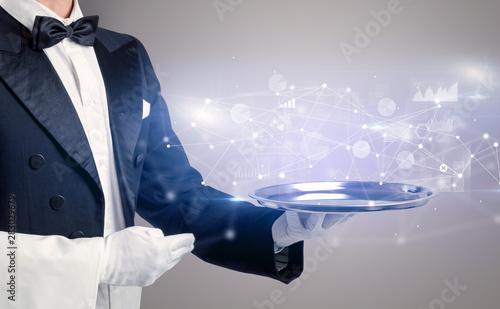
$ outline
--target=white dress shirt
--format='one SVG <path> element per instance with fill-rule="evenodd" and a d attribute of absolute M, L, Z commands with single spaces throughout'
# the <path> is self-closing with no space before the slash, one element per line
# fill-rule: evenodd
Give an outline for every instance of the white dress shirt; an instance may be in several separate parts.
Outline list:
<path fill-rule="evenodd" d="M 43 50 L 55 69 L 72 101 L 87 136 L 98 172 L 105 200 L 105 216 L 104 237 L 126 227 L 122 207 L 115 164 L 109 121 L 105 86 L 95 52 L 93 47 L 82 46 L 67 38 L 50 48 Z M 46 7 L 34 0 L 0 0 L 0 5 L 13 17 L 31 31 L 36 15 L 47 16 L 60 20 L 64 25 L 69 25 L 83 16 L 77 0 L 74 0 L 74 6 L 71 16 L 65 20 Z M 99 283 L 96 304 L 97 309 L 139 309 L 141 289 L 137 287 L 115 287 Z M 57 252 L 57 248 L 47 248 L 48 251 Z M 48 242 L 56 246 L 60 242 Z M 63 291 L 60 297 L 64 297 Z"/>

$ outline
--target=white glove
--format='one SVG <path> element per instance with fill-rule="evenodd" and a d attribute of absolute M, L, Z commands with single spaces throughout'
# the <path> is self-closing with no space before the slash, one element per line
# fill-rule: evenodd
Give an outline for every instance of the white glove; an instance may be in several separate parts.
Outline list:
<path fill-rule="evenodd" d="M 347 221 L 347 220 L 354 215 L 350 214 L 346 215 L 342 214 L 300 213 L 292 211 L 287 211 L 275 221 L 272 227 L 272 234 L 274 241 L 276 251 L 300 241 L 322 236 L 335 226 Z"/>
<path fill-rule="evenodd" d="M 100 276 L 100 283 L 104 283 L 121 286 L 147 286 L 153 284 L 162 274 L 176 265 L 185 254 L 191 252 L 194 247 L 194 238 L 193 234 L 181 234 L 165 237 L 162 231 L 158 229 L 136 226 L 111 234 L 104 239 L 104 246 L 103 261 Z"/>

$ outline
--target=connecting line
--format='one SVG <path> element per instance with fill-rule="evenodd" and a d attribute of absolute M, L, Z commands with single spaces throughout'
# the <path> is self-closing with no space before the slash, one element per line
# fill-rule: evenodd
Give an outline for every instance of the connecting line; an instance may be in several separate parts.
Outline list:
<path fill-rule="evenodd" d="M 317 104 L 323 93 L 325 88 L 321 87 L 316 89 L 321 89 L 320 92 L 316 98 L 316 100 L 310 112 L 309 113 L 303 126 L 305 128 L 313 112 L 316 107 Z"/>
<path fill-rule="evenodd" d="M 218 165 L 230 148 L 233 143 L 230 143 L 225 150 L 216 163 L 212 168 L 208 174 L 206 178 L 207 180 L 211 175 L 212 173 Z M 237 138 L 241 133 L 244 129 L 245 129 L 246 125 L 245 125 L 236 136 Z"/>

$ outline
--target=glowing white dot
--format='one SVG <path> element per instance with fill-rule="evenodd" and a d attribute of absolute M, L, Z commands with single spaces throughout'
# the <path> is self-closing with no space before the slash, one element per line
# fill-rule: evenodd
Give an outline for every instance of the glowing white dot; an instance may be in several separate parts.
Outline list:
<path fill-rule="evenodd" d="M 210 145 L 209 147 L 212 151 L 215 147 L 214 145 Z"/>
<path fill-rule="evenodd" d="M 314 165 L 309 165 L 309 169 L 310 167 L 312 170 L 313 166 Z"/>
<path fill-rule="evenodd" d="M 251 118 L 249 118 L 249 122 L 252 122 L 254 120 Z"/>
<path fill-rule="evenodd" d="M 419 144 L 418 147 L 419 149 L 423 149 L 424 148 L 423 144 Z"/>
<path fill-rule="evenodd" d="M 209 98 L 207 98 L 204 100 L 205 104 L 209 104 L 213 101 Z"/>
<path fill-rule="evenodd" d="M 233 186 L 237 186 L 237 182 L 235 181 L 232 182 Z"/>
<path fill-rule="evenodd" d="M 411 124 L 410 123 L 409 128 L 413 128 L 413 125 Z"/>
<path fill-rule="evenodd" d="M 192 127 L 196 127 L 196 123 L 192 122 L 191 125 Z"/>
<path fill-rule="evenodd" d="M 348 180 L 349 180 L 349 176 L 346 176 L 345 179 Z"/>
<path fill-rule="evenodd" d="M 258 138 L 258 134 L 259 133 L 255 132 L 252 134 L 253 138 Z"/>
<path fill-rule="evenodd" d="M 163 140 L 163 142 L 167 143 L 168 141 L 169 143 L 169 137 L 164 137 Z"/>
<path fill-rule="evenodd" d="M 431 138 L 430 136 L 428 139 L 429 142 L 432 142 L 433 140 L 432 136 Z"/>
<path fill-rule="evenodd" d="M 470 157 L 473 158 L 476 156 L 473 154 L 472 153 Z"/>
<path fill-rule="evenodd" d="M 263 179 L 263 175 L 261 174 L 259 174 L 258 177 L 258 179 L 261 179 L 259 180 Z"/>
<path fill-rule="evenodd" d="M 171 145 L 169 144 L 168 143 L 166 147 L 168 148 L 171 148 Z"/>
<path fill-rule="evenodd" d="M 436 98 L 435 101 L 436 104 L 439 104 L 440 103 L 440 99 L 438 98 Z"/>
<path fill-rule="evenodd" d="M 346 146 L 346 150 L 349 151 L 351 150 L 351 147 L 350 146 Z"/>
<path fill-rule="evenodd" d="M 382 186 L 383 184 L 383 182 L 379 182 L 379 185 Z"/>
<path fill-rule="evenodd" d="M 399 234 L 396 233 L 393 235 L 397 236 Z"/>
<path fill-rule="evenodd" d="M 280 173 L 279 176 L 280 179 L 284 179 L 285 178 L 285 174 L 284 173 Z"/>
<path fill-rule="evenodd" d="M 358 111 L 359 110 L 354 110 L 354 114 L 355 112 L 357 115 Z"/>
<path fill-rule="evenodd" d="M 363 124 L 362 127 L 365 131 L 368 127 L 366 124 Z"/>
<path fill-rule="evenodd" d="M 234 240 L 236 237 L 236 232 L 232 229 L 228 229 L 225 233 L 225 235 L 224 235 L 227 240 Z"/>
<path fill-rule="evenodd" d="M 380 156 L 380 154 L 376 154 L 376 157 L 379 158 Z"/>
<path fill-rule="evenodd" d="M 281 94 L 278 92 L 276 92 L 276 96 L 279 96 Z"/>
<path fill-rule="evenodd" d="M 460 173 L 456 176 L 460 179 L 464 178 L 463 177 L 463 174 Z"/>
<path fill-rule="evenodd" d="M 460 136 L 457 135 L 456 138 L 457 140 L 460 139 Z"/>
<path fill-rule="evenodd" d="M 301 128 L 300 131 L 303 132 L 304 132 L 304 128 Z"/>
<path fill-rule="evenodd" d="M 383 133 L 382 135 L 385 139 L 387 137 L 387 133 Z"/>
<path fill-rule="evenodd" d="M 495 142 L 494 145 L 494 147 L 498 148 L 499 147 L 499 143 L 497 142 Z"/>
<path fill-rule="evenodd" d="M 483 135 L 483 139 L 487 140 L 488 138 L 489 140 L 490 136 L 488 133 L 484 133 Z"/>
<path fill-rule="evenodd" d="M 418 228 L 420 228 L 420 225 L 415 226 Z"/>
<path fill-rule="evenodd" d="M 375 203 L 374 201 L 369 201 L 369 206 L 372 207 L 376 204 Z"/>
<path fill-rule="evenodd" d="M 293 86 L 292 84 L 289 88 L 290 90 L 294 90 L 295 88 L 294 84 Z"/>
<path fill-rule="evenodd" d="M 381 177 L 385 177 L 386 174 L 383 172 L 381 173 L 380 174 Z"/>
<path fill-rule="evenodd" d="M 346 92 L 350 93 L 352 90 L 351 88 L 346 88 Z"/>
<path fill-rule="evenodd" d="M 231 140 L 231 143 L 234 144 L 235 142 L 235 140 Z"/>
<path fill-rule="evenodd" d="M 323 83 L 322 86 L 323 88 L 327 88 L 328 85 L 325 83 Z"/>
<path fill-rule="evenodd" d="M 443 106 L 440 104 L 436 106 L 439 108 L 441 108 Z"/>
<path fill-rule="evenodd" d="M 456 182 L 455 184 L 454 182 L 452 185 L 453 188 L 456 188 L 457 186 Z"/>
<path fill-rule="evenodd" d="M 202 180 L 201 185 L 205 185 L 205 182 L 203 181 Z"/>

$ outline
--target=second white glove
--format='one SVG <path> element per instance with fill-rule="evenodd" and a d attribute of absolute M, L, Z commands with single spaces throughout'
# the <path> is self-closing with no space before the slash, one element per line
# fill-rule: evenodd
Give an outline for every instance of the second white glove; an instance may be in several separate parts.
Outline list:
<path fill-rule="evenodd" d="M 300 241 L 322 236 L 331 228 L 348 220 L 348 219 L 354 215 L 311 213 L 300 213 L 292 211 L 287 211 L 275 221 L 272 227 L 272 234 L 275 244 L 275 250 L 286 247 Z"/>
<path fill-rule="evenodd" d="M 100 283 L 105 283 L 120 286 L 147 286 L 153 284 L 162 274 L 176 265 L 185 254 L 191 252 L 194 247 L 194 238 L 193 234 L 180 234 L 165 237 L 160 229 L 135 226 L 111 234 L 104 239 L 104 248 L 103 259 L 100 277 Z"/>

